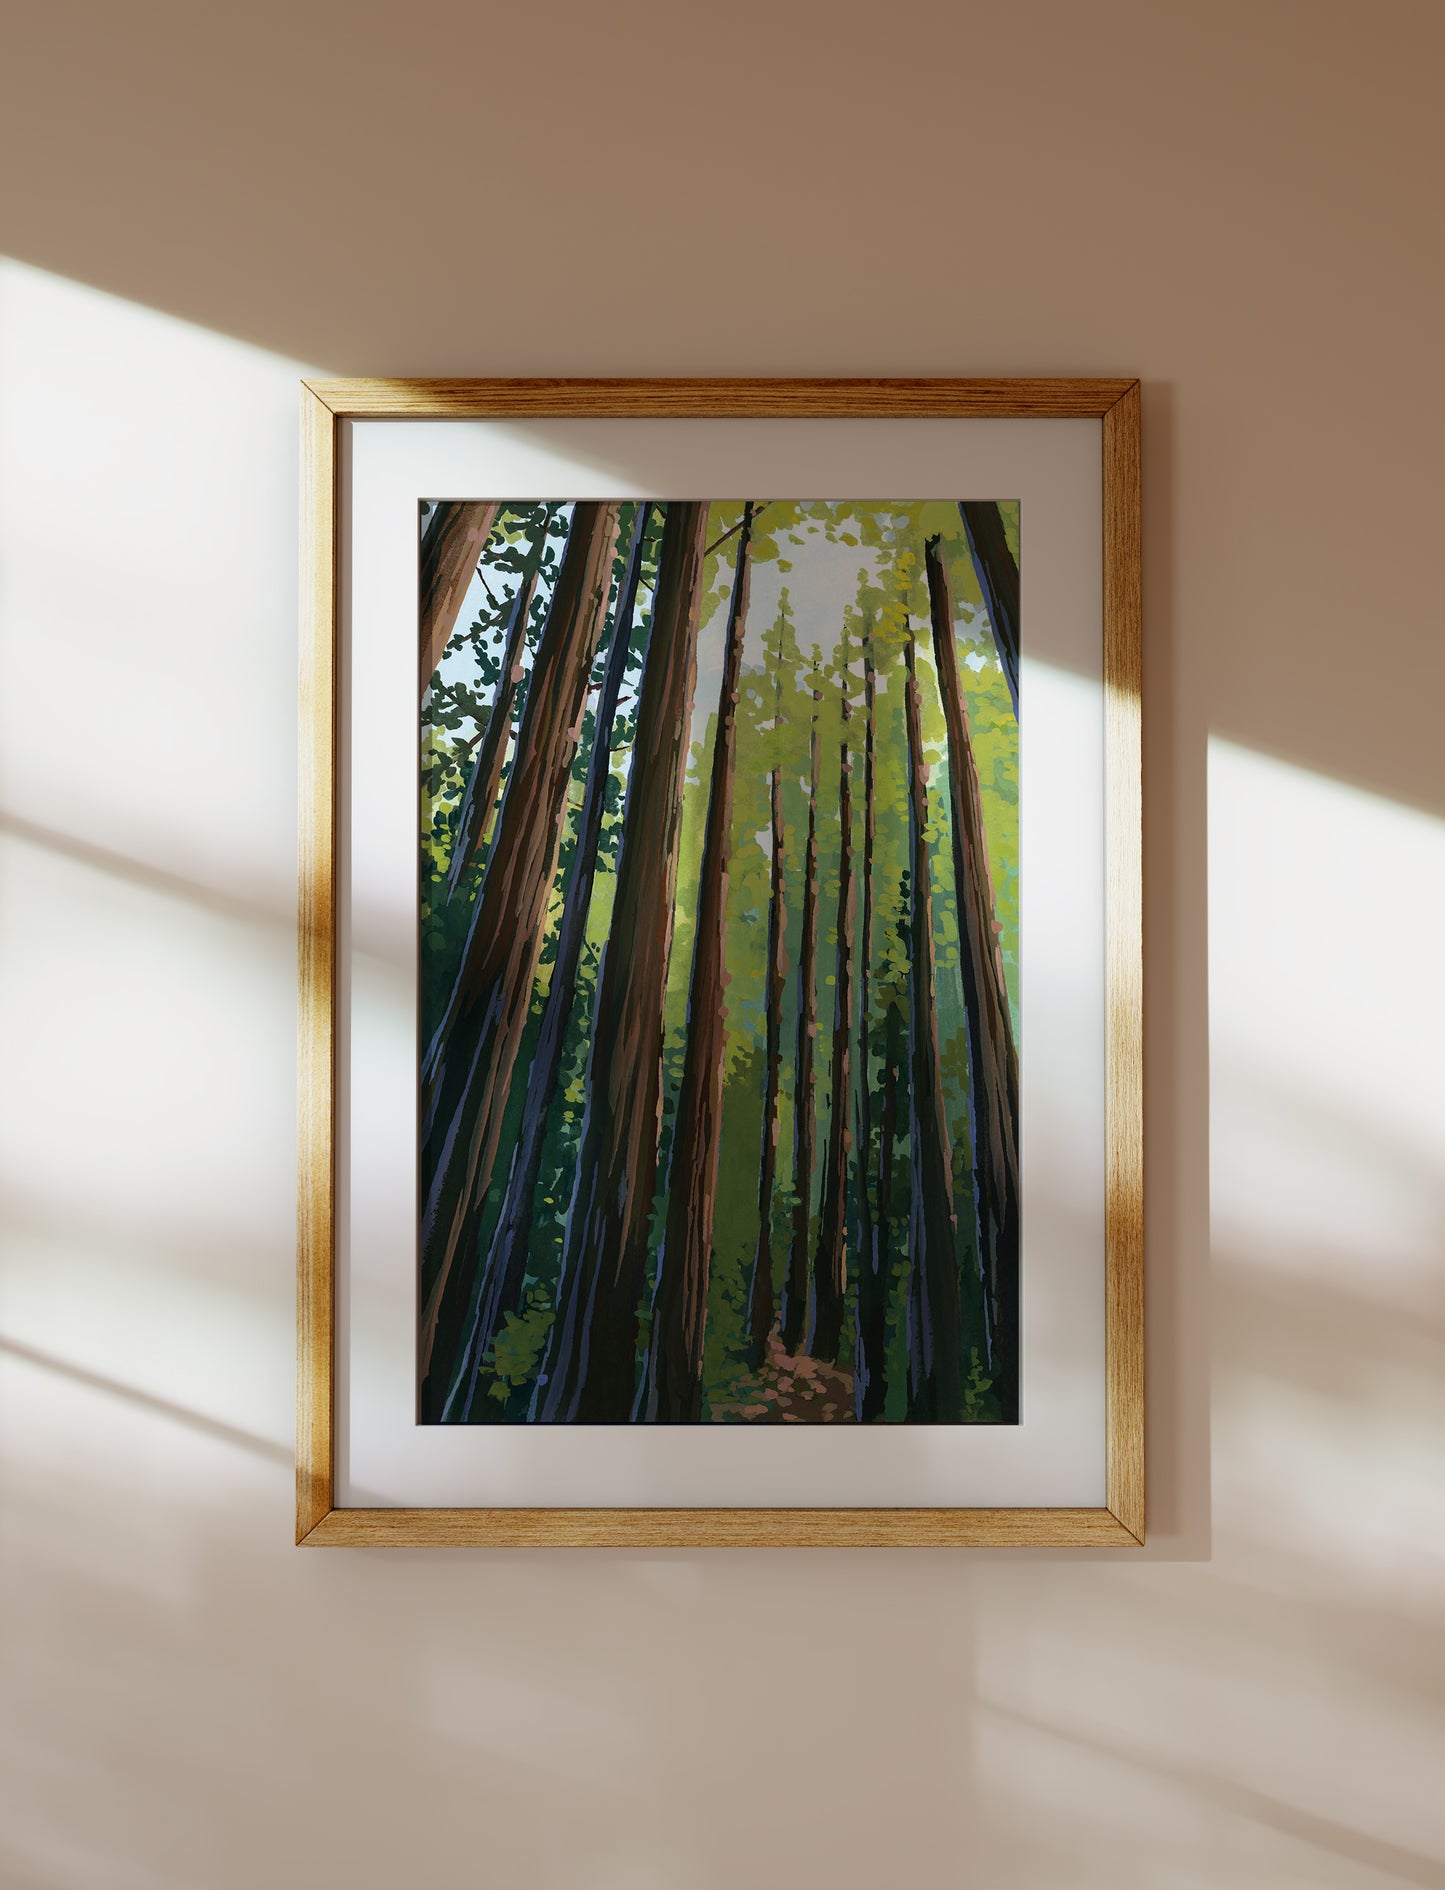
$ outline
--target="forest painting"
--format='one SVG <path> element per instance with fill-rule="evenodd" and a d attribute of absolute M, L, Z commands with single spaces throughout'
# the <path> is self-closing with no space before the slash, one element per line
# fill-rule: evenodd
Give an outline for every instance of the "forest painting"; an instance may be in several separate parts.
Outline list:
<path fill-rule="evenodd" d="M 420 956 L 418 1416 L 422 1423 L 1016 1423 L 1019 1404 L 1019 507 L 1011 501 L 440 501 L 420 508 Z"/>

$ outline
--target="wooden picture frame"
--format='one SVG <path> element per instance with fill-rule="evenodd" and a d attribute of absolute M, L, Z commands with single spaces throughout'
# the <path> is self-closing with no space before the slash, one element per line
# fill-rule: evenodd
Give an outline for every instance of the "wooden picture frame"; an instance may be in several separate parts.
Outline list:
<path fill-rule="evenodd" d="M 820 1546 L 1136 1546 L 1144 1540 L 1143 1241 L 1143 1031 L 1141 852 L 1140 387 L 1130 379 L 942 380 L 332 380 L 303 382 L 300 747 L 297 1542 L 317 1545 Z M 1105 1276 L 1106 1503 L 1098 1508 L 845 1509 L 589 1508 L 522 1509 L 339 1508 L 335 1505 L 334 1428 L 336 1244 L 337 730 L 339 435 L 343 422 L 362 419 L 572 418 L 584 416 L 775 418 L 1097 418 L 1102 421 L 1103 667 L 1105 714 L 1105 849 L 1107 862 Z"/>

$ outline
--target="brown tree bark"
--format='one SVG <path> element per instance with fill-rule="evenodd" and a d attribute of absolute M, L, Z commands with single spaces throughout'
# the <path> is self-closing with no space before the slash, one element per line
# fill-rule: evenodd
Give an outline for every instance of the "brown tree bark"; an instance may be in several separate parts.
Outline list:
<path fill-rule="evenodd" d="M 424 697 L 447 646 L 500 506 L 494 502 L 462 502 L 441 501 L 428 519 L 422 537 L 419 565 L 420 637 L 420 691 Z"/>
<path fill-rule="evenodd" d="M 601 839 L 606 792 L 611 775 L 613 733 L 617 707 L 629 663 L 634 616 L 651 504 L 636 506 L 629 554 L 619 593 L 607 663 L 597 703 L 574 861 L 567 882 L 548 994 L 530 1069 L 521 1124 L 460 1368 L 443 1417 L 470 1420 L 476 1408 L 480 1366 L 492 1346 L 506 1313 L 516 1308 L 522 1295 L 549 1114 L 561 1075 L 566 1037 L 572 1016 Z"/>
<path fill-rule="evenodd" d="M 625 1422 L 632 1414 L 639 1301 L 645 1285 L 649 1229 L 657 1171 L 665 1003 L 688 740 L 696 673 L 696 649 L 708 505 L 676 502 L 667 506 L 635 734 L 610 932 L 599 974 L 583 1124 L 553 1325 L 531 1412 L 540 1421 Z"/>
<path fill-rule="evenodd" d="M 959 509 L 988 616 L 991 630 L 1017 719 L 1019 711 L 1019 570 L 1007 540 L 999 507 L 995 501 L 959 501 Z"/>
<path fill-rule="evenodd" d="M 755 1367 L 763 1361 L 775 1314 L 773 1273 L 772 1214 L 778 1150 L 782 1004 L 786 978 L 785 835 L 782 810 L 780 770 L 775 766 L 770 777 L 772 847 L 765 1008 L 765 1085 L 759 1179 L 759 1230 L 749 1294 L 749 1358 Z"/>
<path fill-rule="evenodd" d="M 998 934 L 980 786 L 959 672 L 949 580 L 938 537 L 924 547 L 934 646 L 948 736 L 953 855 L 969 1057 L 973 1192 L 981 1278 L 987 1314 L 986 1360 L 1006 1423 L 1016 1421 L 1018 1390 L 1019 1235 L 1018 1062 Z"/>
<path fill-rule="evenodd" d="M 856 1337 L 854 1370 L 855 1414 L 859 1422 L 873 1421 L 882 1416 L 886 1394 L 884 1367 L 886 1311 L 886 1239 L 879 1240 L 869 1188 L 869 1169 L 872 1158 L 871 1023 L 871 970 L 873 951 L 873 876 L 876 829 L 876 681 L 870 625 L 864 640 L 865 732 L 864 759 L 864 830 L 862 873 L 862 919 L 859 958 L 859 1070 L 857 1120 L 858 1277 L 856 1291 Z M 886 1231 L 882 1173 L 885 1162 L 891 1167 L 891 1146 L 879 1152 L 879 1219 Z"/>
<path fill-rule="evenodd" d="M 511 730 L 512 709 L 521 679 L 527 629 L 552 515 L 549 509 L 520 579 L 510 615 L 495 695 L 461 801 L 448 865 L 445 898 L 451 904 L 466 868 L 476 856 L 497 798 Z"/>
<path fill-rule="evenodd" d="M 962 1420 L 965 1384 L 962 1316 L 952 1178 L 952 1158 L 938 1047 L 932 907 L 927 820 L 928 777 L 923 751 L 915 640 L 910 628 L 905 696 L 909 766 L 910 910 L 910 1123 L 912 1194 L 910 1225 L 909 1415 L 916 1421 L 955 1422 Z"/>
<path fill-rule="evenodd" d="M 819 1236 L 814 1265 L 814 1319 L 808 1346 L 810 1354 L 829 1363 L 837 1361 L 847 1294 L 849 1157 L 852 1141 L 853 930 L 855 913 L 852 775 L 852 759 L 849 736 L 852 710 L 848 644 L 845 635 L 842 654 L 842 732 L 839 757 L 840 860 L 835 935 L 834 1015 L 830 1075 L 829 1128 L 823 1175 Z"/>
<path fill-rule="evenodd" d="M 883 1417 L 887 1394 L 885 1339 L 893 1248 L 891 1230 L 895 1183 L 895 1159 L 900 1123 L 900 1087 L 905 1071 L 907 1048 L 907 1020 L 901 1004 L 890 1000 L 885 1021 L 877 1177 L 877 1198 L 874 1230 L 875 1273 L 878 1283 L 874 1331 L 870 1341 L 870 1356 L 877 1359 L 876 1369 L 870 1369 L 867 1400 L 872 1418 Z"/>
<path fill-rule="evenodd" d="M 817 1029 L 816 969 L 818 918 L 818 872 L 816 822 L 820 777 L 820 749 L 815 710 L 821 693 L 815 686 L 805 851 L 794 1106 L 794 1220 L 788 1272 L 785 1278 L 782 1313 L 782 1341 L 789 1354 L 797 1354 L 803 1343 L 808 1312 L 813 1176 L 816 1149 L 815 1078 L 814 1064 Z M 819 652 L 814 652 L 816 670 Z"/>
<path fill-rule="evenodd" d="M 701 1418 L 704 1341 L 722 1117 L 726 1023 L 726 912 L 734 785 L 737 703 L 748 607 L 753 505 L 746 502 L 737 547 L 714 738 L 688 1002 L 688 1027 L 667 1184 L 667 1213 L 652 1305 L 652 1327 L 638 1413 L 650 1422 L 695 1422 Z"/>
<path fill-rule="evenodd" d="M 570 774 L 593 662 L 606 612 L 619 511 L 617 502 L 578 502 L 536 657 L 493 852 L 474 906 L 456 990 L 427 1054 L 422 1142 L 423 1209 L 421 1244 L 423 1307 L 419 1343 L 423 1415 L 444 1395 L 454 1360 L 445 1357 L 435 1388 L 431 1382 L 432 1357 L 441 1325 L 444 1352 L 457 1335 L 478 1263 L 474 1252 L 456 1266 L 472 1211 L 489 1186 L 514 1066 L 528 1011 L 560 841 Z"/>

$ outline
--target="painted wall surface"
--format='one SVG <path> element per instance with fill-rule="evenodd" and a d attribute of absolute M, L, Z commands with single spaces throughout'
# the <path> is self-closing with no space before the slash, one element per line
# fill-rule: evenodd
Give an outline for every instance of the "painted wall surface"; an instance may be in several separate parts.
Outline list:
<path fill-rule="evenodd" d="M 0 81 L 0 808 L 5 1250 L 0 1319 L 3 1766 L 0 1881 L 16 1890 L 195 1890 L 520 1882 L 545 1890 L 728 1890 L 740 1884 L 1356 1890 L 1443 1882 L 1445 1368 L 1445 764 L 1441 763 L 1442 187 L 1445 14 L 1433 1 L 1143 0 L 580 6 L 52 4 L 9 11 Z M 304 369 L 352 373 L 1140 373 L 1146 385 L 1151 1543 L 1142 1556 L 941 1552 L 298 1552 L 291 1547 L 295 378 Z"/>

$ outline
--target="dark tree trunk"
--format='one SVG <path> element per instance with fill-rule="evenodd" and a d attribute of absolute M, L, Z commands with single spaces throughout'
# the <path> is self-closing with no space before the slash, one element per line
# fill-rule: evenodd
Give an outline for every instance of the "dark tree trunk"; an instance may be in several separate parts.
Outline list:
<path fill-rule="evenodd" d="M 745 504 L 737 548 L 714 739 L 687 1013 L 688 1027 L 667 1184 L 667 1213 L 652 1305 L 652 1327 L 638 1414 L 652 1422 L 695 1422 L 701 1418 L 704 1342 L 722 1115 L 726 1024 L 726 909 L 731 840 L 738 691 L 748 610 L 753 503 Z"/>
<path fill-rule="evenodd" d="M 749 1296 L 749 1357 L 754 1368 L 763 1362 L 775 1315 L 773 1270 L 772 1217 L 778 1148 L 782 1007 L 786 975 L 785 834 L 782 809 L 780 768 L 774 767 L 770 780 L 772 834 L 765 1013 L 766 1069 L 759 1181 L 759 1229 Z"/>
<path fill-rule="evenodd" d="M 606 612 L 619 512 L 617 502 L 579 502 L 538 648 L 492 858 L 475 902 L 456 989 L 429 1050 L 423 1076 L 427 1096 L 422 1143 L 423 1212 L 421 1238 L 423 1308 L 419 1346 L 423 1419 L 433 1421 L 456 1368 L 453 1347 L 475 1283 L 476 1254 L 456 1265 L 474 1210 L 489 1186 L 516 1057 L 529 1008 L 561 835 L 570 775 L 592 666 Z M 433 1384 L 430 1363 L 440 1336 L 443 1367 Z"/>
<path fill-rule="evenodd" d="M 440 502 L 428 519 L 422 537 L 419 564 L 420 643 L 419 660 L 421 693 L 424 697 L 444 653 L 499 509 L 497 502 Z"/>
<path fill-rule="evenodd" d="M 840 1345 L 847 1291 L 849 1154 L 851 1149 L 854 913 L 852 762 L 849 739 L 852 710 L 846 638 L 842 666 L 842 733 L 839 764 L 840 859 L 835 937 L 834 1017 L 830 1077 L 829 1129 L 822 1189 L 819 1237 L 815 1261 L 814 1321 L 808 1347 L 812 1356 L 835 1363 Z"/>
<path fill-rule="evenodd" d="M 808 1310 L 813 1179 L 816 1138 L 814 1057 L 817 1028 L 816 968 L 818 917 L 818 882 L 816 820 L 820 772 L 820 751 L 815 708 L 811 742 L 799 977 L 799 992 L 794 1105 L 794 1219 L 788 1271 L 785 1279 L 781 1323 L 783 1344 L 790 1354 L 797 1354 L 803 1343 Z M 821 692 L 814 688 L 815 706 Z"/>
<path fill-rule="evenodd" d="M 884 1351 L 886 1313 L 886 1242 L 877 1241 L 868 1181 L 872 1154 L 871 1028 L 871 971 L 873 948 L 873 868 L 876 833 L 876 683 L 870 627 L 864 642 L 865 728 L 864 769 L 864 828 L 862 878 L 862 922 L 859 961 L 859 1067 L 856 1159 L 859 1262 L 857 1288 L 854 1380 L 855 1414 L 860 1423 L 881 1417 L 885 1398 Z M 880 1150 L 879 1217 L 883 1218 L 881 1166 L 891 1160 L 891 1149 Z"/>
<path fill-rule="evenodd" d="M 1019 569 L 1008 544 L 999 507 L 995 501 L 959 501 L 959 509 L 1003 672 L 1010 692 L 1016 720 L 1019 712 L 1019 618 L 1020 596 Z"/>
<path fill-rule="evenodd" d="M 587 1080 L 587 1097 L 553 1325 L 531 1412 L 540 1421 L 626 1421 L 632 1413 L 639 1301 L 645 1285 L 649 1230 L 657 1172 L 665 1003 L 688 740 L 696 673 L 696 649 L 708 504 L 668 504 L 639 703 L 610 933 L 600 968 Z"/>
<path fill-rule="evenodd" d="M 528 1081 L 519 1140 L 513 1153 L 506 1190 L 489 1251 L 461 1367 L 444 1415 L 469 1420 L 474 1413 L 479 1371 L 506 1314 L 518 1306 L 523 1287 L 549 1114 L 561 1073 L 565 1041 L 572 1014 L 601 837 L 606 790 L 611 770 L 613 727 L 627 666 L 650 504 L 637 506 L 629 555 L 617 605 L 607 665 L 597 704 L 585 789 L 577 826 L 576 855 L 568 881 L 547 1000 Z"/>
<path fill-rule="evenodd" d="M 925 555 L 935 653 L 948 735 L 953 854 L 969 1056 L 972 1175 L 980 1270 L 988 1321 L 986 1360 L 1005 1423 L 1017 1420 L 1020 1235 L 1018 1129 L 1018 1062 L 996 921 L 980 786 L 958 666 L 950 588 L 938 538 L 928 540 Z"/>
<path fill-rule="evenodd" d="M 459 808 L 446 881 L 445 899 L 448 904 L 454 899 L 463 874 L 478 852 L 488 819 L 495 805 L 511 731 L 512 710 L 522 673 L 521 660 L 525 648 L 527 628 L 551 520 L 550 510 L 545 516 L 525 570 L 520 577 L 509 620 L 495 695 Z"/>
<path fill-rule="evenodd" d="M 910 916 L 910 1123 L 912 1194 L 910 1218 L 910 1417 L 918 1421 L 955 1422 L 962 1420 L 965 1387 L 961 1300 L 952 1181 L 952 1159 L 938 1047 L 932 910 L 927 823 L 927 769 L 923 754 L 915 640 L 910 630 L 907 648 L 906 710 L 909 763 Z"/>
<path fill-rule="evenodd" d="M 874 1329 L 869 1343 L 880 1364 L 868 1387 L 871 1416 L 882 1418 L 887 1396 L 887 1383 L 884 1363 L 886 1356 L 886 1329 L 893 1253 L 892 1226 L 895 1176 L 894 1167 L 900 1120 L 900 1092 L 906 1072 L 907 1018 L 899 1002 L 890 1000 L 885 1024 L 877 1178 L 877 1203 L 874 1227 L 874 1271 L 878 1286 L 878 1297 L 872 1320 Z"/>

